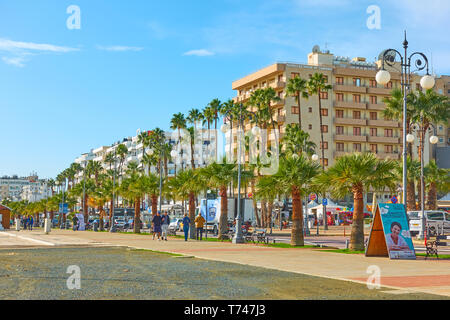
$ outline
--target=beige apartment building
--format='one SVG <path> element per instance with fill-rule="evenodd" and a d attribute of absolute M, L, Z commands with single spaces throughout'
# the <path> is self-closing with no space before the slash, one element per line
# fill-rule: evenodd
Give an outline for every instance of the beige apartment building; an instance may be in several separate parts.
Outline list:
<path fill-rule="evenodd" d="M 324 161 L 326 166 L 333 166 L 334 159 L 344 154 L 357 151 L 362 152 L 373 152 L 380 158 L 402 159 L 402 126 L 400 122 L 384 119 L 382 112 L 385 107 L 382 99 L 390 95 L 392 89 L 401 87 L 399 72 L 391 69 L 391 82 L 384 86 L 380 86 L 375 79 L 376 74 L 379 69 L 380 61 L 367 62 L 365 58 L 358 57 L 353 59 L 333 55 L 328 51 L 322 52 L 316 45 L 309 55 L 307 64 L 283 63 L 276 63 L 244 77 L 232 83 L 232 89 L 238 91 L 234 101 L 246 103 L 252 91 L 262 88 L 272 87 L 276 90 L 281 101 L 273 105 L 274 111 L 274 118 L 278 123 L 280 131 L 280 138 L 282 138 L 287 124 L 298 123 L 298 105 L 294 98 L 286 95 L 286 84 L 289 79 L 299 76 L 304 79 L 308 79 L 315 73 L 322 73 L 333 88 L 329 91 L 321 94 L 322 107 L 324 142 Z M 301 100 L 301 107 L 302 129 L 310 134 L 312 141 L 318 146 L 317 153 L 321 157 L 318 99 L 317 95 Z M 449 126 L 439 125 L 437 132 L 439 139 L 438 147 L 448 146 L 449 140 Z M 443 76 L 436 79 L 435 90 L 441 94 L 449 94 L 449 76 Z M 412 78 L 411 90 L 420 90 L 420 76 L 415 74 Z M 429 161 L 432 154 L 428 141 L 428 134 L 425 146 L 425 164 Z M 246 131 L 252 126 L 247 122 Z M 414 148 L 416 154 L 418 148 Z"/>

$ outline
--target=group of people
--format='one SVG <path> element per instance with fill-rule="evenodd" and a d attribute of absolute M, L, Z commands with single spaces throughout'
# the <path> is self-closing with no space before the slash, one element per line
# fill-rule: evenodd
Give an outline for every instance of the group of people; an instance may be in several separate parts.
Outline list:
<path fill-rule="evenodd" d="M 152 220 L 153 228 L 153 240 L 155 240 L 155 236 L 157 236 L 158 241 L 163 240 L 167 241 L 167 234 L 170 222 L 170 218 L 167 212 L 166 212 L 161 216 L 159 211 L 155 215 Z M 194 221 L 196 228 L 196 240 L 202 240 L 205 220 L 200 212 Z M 189 231 L 191 221 L 186 212 L 183 218 L 182 222 L 185 239 L 187 242 Z"/>
<path fill-rule="evenodd" d="M 27 229 L 32 230 L 34 222 L 34 220 L 32 216 L 27 217 L 23 216 L 22 219 L 23 229 Z"/>

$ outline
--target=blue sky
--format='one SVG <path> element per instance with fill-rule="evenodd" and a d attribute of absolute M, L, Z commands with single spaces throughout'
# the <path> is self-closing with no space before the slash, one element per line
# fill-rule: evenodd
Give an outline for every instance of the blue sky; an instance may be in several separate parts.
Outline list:
<path fill-rule="evenodd" d="M 449 0 L 352 1 L 348 0 L 270 0 L 159 1 L 137 0 L 132 1 L 82 0 L 0 0 L 0 108 L 1 140 L 0 175 L 9 174 L 27 175 L 34 170 L 42 177 L 54 177 L 82 153 L 102 145 L 108 145 L 124 137 L 134 135 L 137 129 L 168 128 L 171 116 L 178 112 L 185 112 L 194 107 L 202 109 L 214 98 L 226 100 L 234 96 L 231 86 L 232 81 L 277 61 L 304 62 L 313 45 L 317 44 L 337 55 L 366 57 L 371 61 L 386 47 L 401 48 L 403 30 L 407 29 L 411 50 L 419 50 L 433 58 L 434 71 L 438 74 L 450 74 L 450 41 L 448 36 L 450 9 Z M 381 8 L 381 30 L 368 29 L 366 22 L 369 16 L 366 10 L 371 4 Z M 65 23 L 70 16 L 66 11 L 70 5 L 78 5 L 81 11 L 81 29 L 69 30 Z"/>

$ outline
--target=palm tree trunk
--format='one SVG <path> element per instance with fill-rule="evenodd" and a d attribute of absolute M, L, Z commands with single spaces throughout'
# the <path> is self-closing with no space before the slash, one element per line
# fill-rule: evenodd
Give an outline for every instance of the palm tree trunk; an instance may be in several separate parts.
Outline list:
<path fill-rule="evenodd" d="M 261 202 L 261 215 L 262 227 L 265 228 L 266 228 L 267 217 L 267 213 L 266 200 L 262 199 Z"/>
<path fill-rule="evenodd" d="M 135 199 L 135 208 L 134 225 L 134 232 L 136 233 L 140 233 L 140 199 L 139 197 Z"/>
<path fill-rule="evenodd" d="M 323 135 L 323 127 L 322 114 L 321 99 L 320 95 L 321 93 L 320 88 L 318 92 L 319 104 L 319 113 L 320 125 L 321 141 L 320 150 L 321 148 L 322 164 L 322 168 L 324 172 L 325 170 L 324 151 L 323 144 L 324 140 Z M 325 211 L 323 214 L 323 220 L 324 230 L 328 230 L 327 217 L 327 215 Z M 326 196 L 325 193 L 322 193 L 323 198 L 324 197 Z"/>
<path fill-rule="evenodd" d="M 407 184 L 407 210 L 409 211 L 416 210 L 415 190 L 415 187 L 414 180 L 409 180 Z"/>
<path fill-rule="evenodd" d="M 272 222 L 272 215 L 273 205 L 274 201 L 273 200 L 269 200 L 271 201 L 268 201 L 268 210 L 267 221 L 267 225 L 270 229 Z"/>
<path fill-rule="evenodd" d="M 261 221 L 258 213 L 257 202 L 255 198 L 255 180 L 253 179 L 252 178 L 251 185 L 252 198 L 253 204 L 254 212 L 256 219 L 256 223 L 257 227 L 261 227 Z"/>
<path fill-rule="evenodd" d="M 189 215 L 190 223 L 189 227 L 190 231 L 190 239 L 194 239 L 196 238 L 195 219 L 195 195 L 192 191 L 190 194 L 189 192 Z"/>
<path fill-rule="evenodd" d="M 292 219 L 291 242 L 291 246 L 304 246 L 303 223 L 303 212 L 302 206 L 301 195 L 297 186 L 293 186 L 291 191 L 292 201 Z"/>
<path fill-rule="evenodd" d="M 100 231 L 104 231 L 104 219 L 103 221 L 104 215 L 104 210 L 103 206 L 99 206 L 99 214 L 100 212 L 99 217 L 100 215 L 99 222 L 99 229 Z"/>
<path fill-rule="evenodd" d="M 427 195 L 426 210 L 437 210 L 437 191 L 436 184 L 435 182 L 431 182 L 429 186 L 429 187 Z"/>
<path fill-rule="evenodd" d="M 228 226 L 228 209 L 227 190 L 227 186 L 225 185 L 220 188 L 219 194 L 221 198 L 221 211 L 219 224 L 219 228 L 218 239 L 223 241 L 224 237 L 223 235 L 227 232 Z"/>
<path fill-rule="evenodd" d="M 158 199 L 156 194 L 152 194 L 151 197 L 151 206 L 152 218 L 156 215 L 157 209 Z"/>
<path fill-rule="evenodd" d="M 354 209 L 353 216 L 352 229 L 350 243 L 350 250 L 357 251 L 364 250 L 364 211 L 363 190 L 363 186 L 354 186 L 352 191 L 354 199 Z"/>

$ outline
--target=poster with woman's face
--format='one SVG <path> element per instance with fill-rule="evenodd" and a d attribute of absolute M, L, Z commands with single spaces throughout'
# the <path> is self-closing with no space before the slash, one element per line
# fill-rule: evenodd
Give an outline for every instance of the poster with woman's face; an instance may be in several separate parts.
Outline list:
<path fill-rule="evenodd" d="M 416 258 L 413 244 L 409 230 L 409 226 L 405 210 L 404 205 L 400 204 L 379 204 L 380 214 L 383 225 L 387 248 L 391 259 L 414 259 Z"/>

